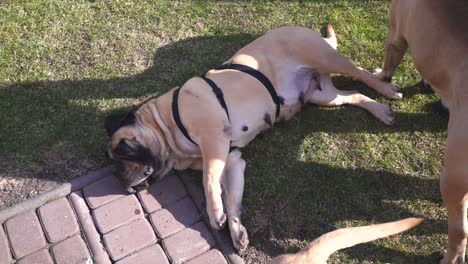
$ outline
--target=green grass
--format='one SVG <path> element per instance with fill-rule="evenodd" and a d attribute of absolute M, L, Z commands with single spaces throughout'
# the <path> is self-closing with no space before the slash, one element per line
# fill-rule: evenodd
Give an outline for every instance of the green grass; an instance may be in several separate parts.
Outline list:
<path fill-rule="evenodd" d="M 103 127 L 103 118 L 111 112 L 124 111 L 148 98 L 159 95 L 190 78 L 218 65 L 244 45 L 271 29 L 286 25 L 306 26 L 318 30 L 328 22 L 334 24 L 339 43 L 339 51 L 359 66 L 369 69 L 381 66 L 383 59 L 383 46 L 388 27 L 388 1 L 291 1 L 273 2 L 247 1 L 56 1 L 35 1 L 5 1 L 0 4 L 0 160 L 1 173 L 21 177 L 24 171 L 58 170 L 50 180 L 71 179 L 80 171 L 94 170 L 106 162 L 103 153 L 108 140 Z M 437 263 L 432 254 L 446 245 L 446 214 L 443 208 L 438 187 L 442 153 L 445 142 L 447 118 L 431 111 L 431 104 L 438 99 L 416 84 L 421 80 L 408 55 L 394 78 L 394 83 L 402 87 L 405 98 L 400 101 L 388 101 L 361 84 L 339 77 L 333 79 L 336 85 L 344 89 L 356 89 L 384 103 L 391 104 L 396 112 L 396 125 L 387 127 L 361 109 L 351 107 L 327 108 L 309 106 L 289 122 L 280 124 L 244 149 L 243 156 L 247 163 L 244 199 L 244 222 L 250 233 L 252 251 L 269 255 L 295 251 L 322 234 L 339 227 L 385 222 L 408 216 L 425 216 L 431 219 L 413 231 L 342 251 L 332 256 L 330 263 Z M 245 258 L 257 261 L 253 253 Z"/>

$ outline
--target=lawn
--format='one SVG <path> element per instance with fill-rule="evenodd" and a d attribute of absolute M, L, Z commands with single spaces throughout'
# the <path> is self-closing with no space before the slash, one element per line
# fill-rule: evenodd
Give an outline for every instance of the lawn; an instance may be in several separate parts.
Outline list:
<path fill-rule="evenodd" d="M 238 49 L 269 30 L 283 25 L 300 25 L 320 30 L 326 23 L 334 24 L 339 44 L 338 50 L 356 64 L 367 69 L 381 67 L 387 30 L 389 1 L 342 0 L 290 1 L 273 2 L 255 1 L 59 1 L 52 0 L 22 1 L 6 0 L 0 4 L 0 208 L 35 195 L 50 187 L 100 167 L 108 162 L 103 154 L 108 140 L 102 123 L 106 115 L 126 110 L 220 64 Z M 325 108 L 309 106 L 287 123 L 278 124 L 243 150 L 243 157 L 247 161 L 243 219 L 250 235 L 251 245 L 245 256 L 248 263 L 262 263 L 271 256 L 286 252 L 294 252 L 321 234 L 340 227 L 386 222 L 409 216 L 426 216 L 429 220 L 416 229 L 404 234 L 351 248 L 332 255 L 329 263 L 437 263 L 433 253 L 446 245 L 446 213 L 440 197 L 438 183 L 446 135 L 447 117 L 432 111 L 432 105 L 439 99 L 419 85 L 421 78 L 407 55 L 393 81 L 403 89 L 404 100 L 388 101 L 358 82 L 338 76 L 333 81 L 341 89 L 356 89 L 381 102 L 391 104 L 396 113 L 396 123 L 389 128 L 363 110 L 353 107 Z"/>

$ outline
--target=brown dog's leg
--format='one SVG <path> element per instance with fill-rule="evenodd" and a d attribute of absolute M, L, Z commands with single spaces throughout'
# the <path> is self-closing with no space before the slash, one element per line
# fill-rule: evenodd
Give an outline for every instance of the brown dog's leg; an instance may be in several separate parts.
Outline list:
<path fill-rule="evenodd" d="M 450 199 L 444 199 L 447 204 L 448 216 L 448 238 L 449 238 L 447 250 L 442 251 L 443 258 L 440 263 L 443 264 L 463 264 L 465 259 L 465 253 L 467 241 L 467 230 L 466 211 L 467 209 L 466 204 L 462 199 L 454 200 Z"/>
<path fill-rule="evenodd" d="M 228 138 L 221 135 L 215 135 L 210 137 L 206 137 L 202 139 L 200 146 L 202 154 L 203 164 L 203 182 L 206 199 L 207 212 L 209 217 L 211 226 L 217 230 L 221 229 L 224 225 L 226 221 L 226 217 L 224 210 L 221 196 L 222 192 L 221 185 L 222 177 L 228 155 L 230 142 Z"/>
<path fill-rule="evenodd" d="M 241 214 L 241 205 L 244 186 L 244 173 L 246 162 L 241 157 L 241 153 L 239 150 L 235 150 L 229 153 L 225 169 L 225 173 L 222 184 L 223 188 L 223 201 L 225 206 L 232 240 L 235 248 L 240 251 L 246 248 L 249 242 L 246 229 L 242 224 L 240 220 Z"/>
<path fill-rule="evenodd" d="M 386 82 L 390 82 L 407 49 L 407 44 L 403 37 L 398 34 L 395 30 L 391 29 L 387 36 L 385 51 L 385 57 L 384 61 L 383 70 L 377 69 L 375 75 L 380 79 Z"/>
<path fill-rule="evenodd" d="M 466 153 L 468 146 L 468 140 L 466 118 L 468 111 L 463 112 L 457 111 L 450 115 L 448 133 L 447 145 L 445 150 L 444 163 L 444 170 L 442 174 L 440 184 L 442 196 L 448 211 L 448 247 L 444 257 L 441 263 L 445 264 L 464 263 L 467 240 L 468 233 L 467 214 L 468 172 Z"/>
<path fill-rule="evenodd" d="M 351 104 L 365 109 L 383 122 L 388 125 L 392 124 L 394 119 L 393 112 L 389 106 L 379 103 L 372 99 L 356 91 L 345 91 L 339 90 L 333 85 L 329 74 L 320 74 L 320 89 L 308 89 L 305 95 L 305 100 L 308 102 L 325 106 L 337 106 L 345 104 Z"/>

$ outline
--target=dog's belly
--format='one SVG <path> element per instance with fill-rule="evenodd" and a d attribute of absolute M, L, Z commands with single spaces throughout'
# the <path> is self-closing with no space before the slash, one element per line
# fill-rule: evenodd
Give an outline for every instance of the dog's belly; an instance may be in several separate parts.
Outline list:
<path fill-rule="evenodd" d="M 305 68 L 300 65 L 290 65 L 281 77 L 281 81 L 276 87 L 278 95 L 284 99 L 284 103 L 280 109 L 280 116 L 275 119 L 275 110 L 274 105 L 269 97 L 267 101 L 263 98 L 249 98 L 249 100 L 243 100 L 241 104 L 234 109 L 230 109 L 231 115 L 232 141 L 231 145 L 237 147 L 243 147 L 255 138 L 260 133 L 268 128 L 272 127 L 273 123 L 289 119 L 300 110 L 304 102 L 304 95 L 307 89 L 316 89 L 317 85 L 313 78 L 313 70 Z"/>
<path fill-rule="evenodd" d="M 274 121 L 274 104 L 269 102 L 254 100 L 250 100 L 230 111 L 231 119 L 231 129 L 232 133 L 231 140 L 231 146 L 236 147 L 243 147 L 255 138 L 259 134 L 270 127 L 271 121 L 269 125 L 268 118 Z"/>

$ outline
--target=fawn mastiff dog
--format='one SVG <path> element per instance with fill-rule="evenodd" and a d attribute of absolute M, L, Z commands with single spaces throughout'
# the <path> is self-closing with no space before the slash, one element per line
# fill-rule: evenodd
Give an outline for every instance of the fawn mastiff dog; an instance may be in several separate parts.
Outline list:
<path fill-rule="evenodd" d="M 297 253 L 293 254 L 287 254 L 281 255 L 271 260 L 268 264 L 325 264 L 329 256 L 337 250 L 350 247 L 359 244 L 385 237 L 402 232 L 414 227 L 419 224 L 425 219 L 422 218 L 407 218 L 399 221 L 367 226 L 344 228 L 333 231 L 323 235 L 311 242 L 308 246 Z"/>
<path fill-rule="evenodd" d="M 239 151 L 262 131 L 270 127 L 277 121 L 290 119 L 306 102 L 327 106 L 350 104 L 364 108 L 386 124 L 392 124 L 393 118 L 391 108 L 375 101 L 355 91 L 341 91 L 334 86 L 329 73 L 339 73 L 349 75 L 361 81 L 387 97 L 401 98 L 401 93 L 396 86 L 382 81 L 372 74 L 358 68 L 336 51 L 337 43 L 333 28 L 329 25 L 327 38 L 323 39 L 318 33 L 307 28 L 297 27 L 284 27 L 273 30 L 244 47 L 217 69 L 211 70 L 203 77 L 190 78 L 181 88 L 177 87 L 162 95 L 143 104 L 139 109 L 122 116 L 111 116 L 106 119 L 106 127 L 111 139 L 107 152 L 108 156 L 122 166 L 121 177 L 126 187 L 138 186 L 151 176 L 158 178 L 164 177 L 171 169 L 179 170 L 190 169 L 203 170 L 203 183 L 206 200 L 206 207 L 211 226 L 216 229 L 222 228 L 227 220 L 235 248 L 242 249 L 248 244 L 247 232 L 240 220 L 240 210 L 244 184 L 244 171 L 246 164 Z"/>
<path fill-rule="evenodd" d="M 386 52 L 383 68 L 377 75 L 380 79 L 390 81 L 407 48 L 411 49 L 412 56 L 418 70 L 426 81 L 428 81 L 445 106 L 448 106 L 450 112 L 449 117 L 447 145 L 445 149 L 443 170 L 440 181 L 440 187 L 443 199 L 448 211 L 448 248 L 440 253 L 443 257 L 440 263 L 464 263 L 467 238 L 468 234 L 467 217 L 468 169 L 468 84 L 466 80 L 468 76 L 468 0 L 393 0 L 391 4 L 390 17 L 390 28 L 386 42 Z"/>

